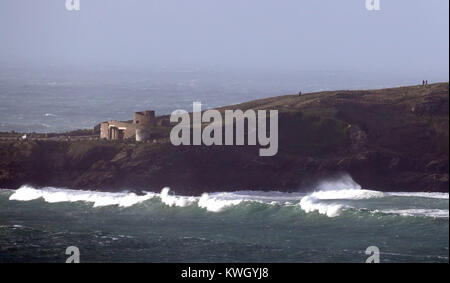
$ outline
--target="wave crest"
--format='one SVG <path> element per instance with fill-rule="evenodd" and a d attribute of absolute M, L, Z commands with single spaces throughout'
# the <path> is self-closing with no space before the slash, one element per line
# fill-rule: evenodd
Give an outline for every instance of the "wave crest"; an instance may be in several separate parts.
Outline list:
<path fill-rule="evenodd" d="M 9 200 L 27 201 L 42 198 L 48 203 L 69 202 L 74 202 L 81 201 L 93 203 L 94 207 L 117 205 L 121 207 L 128 207 L 155 197 L 158 194 L 151 193 L 147 193 L 141 196 L 134 193 L 121 192 L 121 193 L 100 192 L 88 191 L 82 191 L 65 189 L 51 188 L 37 189 L 30 186 L 24 185 L 13 193 L 10 197 Z"/>
<path fill-rule="evenodd" d="M 362 189 L 360 185 L 355 182 L 349 175 L 346 174 L 334 180 L 326 180 L 319 183 L 315 186 L 316 191 L 306 196 L 301 199 L 299 205 L 306 213 L 317 212 L 328 216 L 329 217 L 335 217 L 341 214 L 342 211 L 347 208 L 352 208 L 347 205 L 335 202 L 331 203 L 327 202 L 323 202 L 323 200 L 358 200 L 376 198 L 380 198 L 384 196 L 383 192 Z"/>
<path fill-rule="evenodd" d="M 227 192 L 205 193 L 199 197 L 191 196 L 181 196 L 172 194 L 169 187 L 163 188 L 160 193 L 146 192 L 142 195 L 128 192 L 105 192 L 73 190 L 49 187 L 43 188 L 35 188 L 25 185 L 16 190 L 9 196 L 9 200 L 27 201 L 42 199 L 48 203 L 69 202 L 85 202 L 92 203 L 94 207 L 98 207 L 115 205 L 121 207 L 129 207 L 151 199 L 156 199 L 170 207 L 182 207 L 195 206 L 206 211 L 217 213 L 238 206 L 243 203 L 256 204 L 262 204 L 268 208 L 277 205 L 288 207 L 299 207 L 306 213 L 317 213 L 332 217 L 339 216 L 345 210 L 367 211 L 375 213 L 394 214 L 405 216 L 443 217 L 448 219 L 448 210 L 442 200 L 448 199 L 448 193 L 410 193 L 382 192 L 363 189 L 348 176 L 345 176 L 334 183 L 329 180 L 314 187 L 320 189 L 309 194 L 299 193 L 286 193 L 275 191 L 266 192 L 258 191 L 243 191 Z M 381 209 L 376 203 L 368 201 L 374 198 L 384 198 L 386 202 Z M 429 200 L 421 200 L 415 198 L 434 198 L 436 203 L 430 206 Z M 392 196 L 404 198 L 399 204 Z"/>
<path fill-rule="evenodd" d="M 299 204 L 302 209 L 303 210 L 307 213 L 313 212 L 317 212 L 321 214 L 327 215 L 329 217 L 335 217 L 339 215 L 344 207 L 342 204 L 333 203 L 333 204 L 322 203 L 320 202 L 315 198 L 311 196 L 306 196 L 301 199 L 301 200 Z"/>
<path fill-rule="evenodd" d="M 212 212 L 220 212 L 224 210 L 224 209 L 228 207 L 233 206 L 240 204 L 243 200 L 244 199 L 233 199 L 229 200 L 225 199 L 221 199 L 217 197 L 211 197 L 208 193 L 204 193 L 200 198 L 198 202 L 198 206 Z"/>

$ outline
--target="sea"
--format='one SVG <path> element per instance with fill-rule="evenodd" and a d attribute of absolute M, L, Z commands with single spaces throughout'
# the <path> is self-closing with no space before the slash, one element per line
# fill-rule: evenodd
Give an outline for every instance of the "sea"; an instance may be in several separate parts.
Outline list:
<path fill-rule="evenodd" d="M 195 196 L 183 196 L 166 187 L 153 191 L 142 187 L 142 195 L 124 189 L 118 192 L 81 191 L 58 187 L 34 187 L 24 184 L 16 190 L 0 189 L 0 262 L 66 262 L 69 256 L 66 252 L 70 246 L 78 249 L 80 262 L 349 262 L 365 263 L 376 250 L 380 262 L 449 262 L 449 193 L 400 193 L 400 188 L 391 188 L 391 192 L 381 192 L 374 188 L 363 188 L 347 174 L 334 179 L 321 180 L 304 192 L 284 193 L 274 188 L 270 192 L 253 191 L 249 188 L 238 188 L 233 192 L 222 192 L 220 187 L 213 189 L 217 192 Z M 191 110 L 193 101 L 200 101 L 205 109 L 279 95 L 341 89 L 365 89 L 391 87 L 421 83 L 422 78 L 411 76 L 384 76 L 352 72 L 323 70 L 290 72 L 276 72 L 255 70 L 239 71 L 204 69 L 187 66 L 173 69 L 162 66 L 149 70 L 125 69 L 114 67 L 83 68 L 1 66 L 0 71 L 0 131 L 35 132 L 61 132 L 79 129 L 88 129 L 105 120 L 130 120 L 134 111 L 155 110 L 157 115 L 169 114 L 176 109 Z"/>
<path fill-rule="evenodd" d="M 382 192 L 362 188 L 348 176 L 343 176 L 338 179 L 322 181 L 315 185 L 310 193 L 285 193 L 274 190 L 269 192 L 242 190 L 231 192 L 204 193 L 200 196 L 179 196 L 166 187 L 159 192 L 144 192 L 138 195 L 132 192 L 106 192 L 82 191 L 51 187 L 37 188 L 25 185 L 16 190 L 0 190 L 0 262 L 65 262 L 69 256 L 65 254 L 68 247 L 75 247 L 79 250 L 79 262 L 292 262 L 296 263 L 315 262 L 346 262 L 365 263 L 372 254 L 369 249 L 376 248 L 380 262 L 449 262 L 449 193 L 424 193 Z"/>
<path fill-rule="evenodd" d="M 423 76 L 419 74 L 390 74 L 383 71 L 378 73 L 349 70 L 289 70 L 229 69 L 209 67 L 181 66 L 176 67 L 160 66 L 146 68 L 107 66 L 95 67 L 37 66 L 2 64 L 0 61 L 0 132 L 11 131 L 32 133 L 62 132 L 80 129 L 90 129 L 101 122 L 109 120 L 132 120 L 134 111 L 155 110 L 157 115 L 167 115 L 178 109 L 192 111 L 192 102 L 197 101 L 202 103 L 202 109 L 236 104 L 252 100 L 283 95 L 332 90 L 363 89 L 373 89 L 417 84 L 421 84 Z M 448 81 L 448 76 L 429 78 L 429 82 Z"/>

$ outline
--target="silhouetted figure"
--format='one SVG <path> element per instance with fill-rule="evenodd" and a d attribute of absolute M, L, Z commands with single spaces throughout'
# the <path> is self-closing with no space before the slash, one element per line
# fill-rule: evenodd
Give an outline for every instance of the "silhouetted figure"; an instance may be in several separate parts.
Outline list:
<path fill-rule="evenodd" d="M 422 81 L 422 86 L 426 85 L 425 84 L 425 80 Z"/>
<path fill-rule="evenodd" d="M 425 85 L 428 85 L 428 80 L 426 80 L 425 83 Z"/>
<path fill-rule="evenodd" d="M 302 94 L 301 90 L 300 92 L 299 90 L 298 96 L 301 96 Z"/>

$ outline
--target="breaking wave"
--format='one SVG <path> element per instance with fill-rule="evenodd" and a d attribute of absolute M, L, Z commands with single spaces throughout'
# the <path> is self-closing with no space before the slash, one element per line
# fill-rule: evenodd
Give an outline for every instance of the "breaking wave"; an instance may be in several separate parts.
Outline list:
<path fill-rule="evenodd" d="M 117 205 L 123 207 L 128 207 L 138 203 L 140 203 L 158 195 L 154 193 L 147 193 L 144 195 L 140 196 L 133 193 L 121 192 L 117 193 L 74 190 L 48 187 L 46 188 L 38 189 L 25 185 L 18 189 L 10 196 L 9 200 L 28 201 L 43 198 L 47 203 L 70 202 L 75 202 L 82 201 L 92 203 L 94 207 Z"/>
<path fill-rule="evenodd" d="M 377 212 L 379 212 L 387 214 L 393 214 L 405 216 L 423 216 L 437 218 L 449 218 L 449 210 L 439 209 L 393 209 L 389 210 L 382 210 Z"/>
<path fill-rule="evenodd" d="M 442 218 L 449 218 L 448 205 L 444 201 L 449 199 L 449 193 L 418 193 L 384 192 L 362 189 L 350 176 L 346 175 L 335 180 L 327 180 L 319 183 L 313 187 L 314 191 L 308 194 L 302 193 L 286 193 L 275 191 L 266 192 L 258 191 L 245 191 L 204 193 L 200 197 L 192 196 L 181 196 L 173 194 L 167 186 L 159 193 L 145 192 L 141 195 L 130 192 L 109 192 L 83 191 L 49 187 L 37 188 L 25 185 L 11 193 L 9 200 L 26 201 L 41 199 L 49 203 L 68 202 L 83 202 L 92 203 L 94 207 L 98 207 L 115 205 L 121 207 L 130 207 L 152 199 L 158 200 L 165 205 L 171 207 L 181 207 L 196 206 L 205 211 L 218 213 L 245 204 L 261 204 L 267 207 L 272 207 L 276 205 L 300 210 L 307 214 L 316 213 L 332 217 L 337 217 L 347 210 L 358 211 L 368 211 L 373 213 L 392 214 L 404 216 L 416 216 Z M 440 203 L 441 207 L 427 207 L 424 201 L 424 207 L 418 206 L 416 197 L 420 200 L 433 199 Z M 376 208 L 370 202 L 375 199 L 381 199 L 388 204 Z M 399 207 L 393 197 L 405 199 L 409 206 Z"/>
<path fill-rule="evenodd" d="M 334 217 L 340 215 L 343 210 L 352 208 L 351 206 L 340 203 L 339 200 L 359 200 L 384 197 L 383 192 L 362 189 L 360 185 L 355 182 L 349 175 L 345 175 L 335 180 L 328 180 L 320 182 L 315 186 L 315 191 L 301 199 L 299 205 L 306 213 L 315 212 L 326 215 L 329 217 Z M 334 202 L 323 202 L 323 200 L 331 200 Z"/>
<path fill-rule="evenodd" d="M 170 190 L 170 189 L 166 187 L 167 188 L 163 188 L 159 196 L 162 202 L 167 205 L 173 207 L 171 206 L 185 207 L 190 205 L 196 201 L 196 197 L 187 197 L 171 195 L 169 194 Z"/>
<path fill-rule="evenodd" d="M 449 199 L 449 193 L 433 192 L 393 192 L 389 193 L 386 193 L 391 196 L 408 197 L 418 197 L 425 198 L 444 199 Z"/>
<path fill-rule="evenodd" d="M 348 208 L 348 206 L 337 203 L 332 203 L 330 204 L 319 202 L 314 197 L 310 196 L 304 196 L 306 197 L 302 198 L 299 204 L 302 209 L 307 213 L 313 212 L 317 212 L 321 214 L 327 215 L 329 217 L 334 217 L 340 215 L 342 211 L 344 208 Z"/>

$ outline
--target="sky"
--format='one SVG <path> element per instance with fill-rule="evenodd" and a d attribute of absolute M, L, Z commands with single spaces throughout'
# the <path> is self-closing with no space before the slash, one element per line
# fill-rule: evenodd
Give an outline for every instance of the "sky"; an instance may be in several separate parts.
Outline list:
<path fill-rule="evenodd" d="M 67 11 L 64 0 L 0 0 L 0 64 L 8 64 L 105 66 L 109 65 L 142 68 L 154 66 L 180 66 L 185 65 L 240 69 L 250 68 L 278 70 L 374 70 L 396 72 L 428 72 L 448 80 L 449 58 L 449 0 L 380 0 L 381 11 L 367 11 L 364 0 L 124 0 L 80 0 L 81 11 Z"/>

